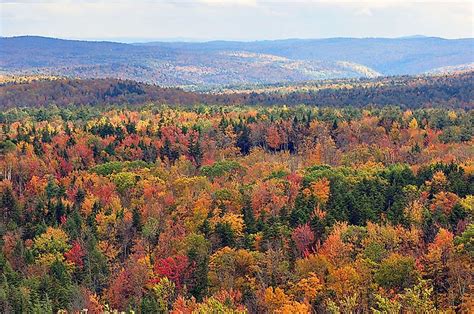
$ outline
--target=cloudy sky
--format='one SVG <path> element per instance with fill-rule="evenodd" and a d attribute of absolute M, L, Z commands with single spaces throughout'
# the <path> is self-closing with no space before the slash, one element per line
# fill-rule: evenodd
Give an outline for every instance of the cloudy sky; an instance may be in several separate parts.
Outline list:
<path fill-rule="evenodd" d="M 364 1 L 302 0 L 111 0 L 0 0 L 0 32 L 1 36 L 34 35 L 81 39 L 103 39 L 129 41 L 154 39 L 209 40 L 219 39 L 244 40 L 297 38 L 358 37 L 397 37 L 417 34 L 450 38 L 474 37 L 474 27 L 473 14 L 474 0 L 437 0 L 368 0 Z"/>

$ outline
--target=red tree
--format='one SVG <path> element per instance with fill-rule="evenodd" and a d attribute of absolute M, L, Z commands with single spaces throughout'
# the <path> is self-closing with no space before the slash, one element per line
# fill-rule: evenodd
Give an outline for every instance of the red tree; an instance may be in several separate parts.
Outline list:
<path fill-rule="evenodd" d="M 303 255 L 309 248 L 314 242 L 315 238 L 314 239 L 314 234 L 308 224 L 298 226 L 292 233 L 292 238 L 295 243 L 297 249 L 300 254 Z"/>
<path fill-rule="evenodd" d="M 175 283 L 176 286 L 179 290 L 189 274 L 189 262 L 187 256 L 183 255 L 176 255 L 170 257 L 157 260 L 154 266 L 154 271 L 157 276 L 161 278 L 166 277 Z"/>
<path fill-rule="evenodd" d="M 66 260 L 71 262 L 75 264 L 77 267 L 82 268 L 83 266 L 83 258 L 85 255 L 85 253 L 83 249 L 78 241 L 74 241 L 72 247 L 68 252 L 64 253 Z"/>

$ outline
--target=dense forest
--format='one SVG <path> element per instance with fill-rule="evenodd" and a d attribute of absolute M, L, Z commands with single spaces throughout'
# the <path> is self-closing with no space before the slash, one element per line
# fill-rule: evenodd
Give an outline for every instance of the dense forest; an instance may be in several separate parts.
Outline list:
<path fill-rule="evenodd" d="M 165 88 L 128 80 L 108 79 L 64 79 L 60 78 L 17 81 L 11 82 L 6 81 L 0 84 L 0 108 L 45 106 L 54 104 L 61 107 L 70 105 L 131 104 L 155 103 L 159 104 L 182 105 L 208 104 L 235 105 L 309 105 L 339 107 L 345 106 L 362 107 L 369 105 L 382 106 L 396 105 L 407 108 L 443 107 L 456 108 L 473 108 L 474 91 L 473 87 L 474 71 L 449 75 L 411 77 L 407 76 L 382 78 L 367 80 L 346 80 L 322 81 L 302 86 L 261 86 L 254 92 L 225 89 L 221 92 L 215 91 L 202 93 L 186 91 L 178 88 Z M 251 90 L 256 89 L 255 85 Z"/>
<path fill-rule="evenodd" d="M 1 107 L 56 104 L 48 107 L 3 109 L 0 115 L 0 307 L 3 313 L 73 313 L 87 308 L 89 314 L 117 311 L 144 313 L 400 313 L 468 312 L 474 308 L 473 262 L 474 252 L 474 111 L 461 108 L 472 106 L 472 91 L 468 87 L 472 73 L 455 78 L 437 77 L 439 84 L 380 88 L 376 93 L 368 89 L 344 89 L 340 95 L 330 90 L 308 96 L 308 102 L 336 106 L 352 100 L 355 107 L 366 103 L 399 103 L 407 106 L 383 106 L 334 108 L 299 105 L 296 94 L 249 95 L 245 102 L 269 104 L 287 102 L 295 106 L 238 106 L 204 105 L 181 107 L 142 103 L 176 101 L 191 103 L 245 96 L 198 94 L 123 81 L 97 80 L 53 80 L 1 86 Z M 455 107 L 406 109 L 430 104 Z M 104 106 L 106 103 L 133 102 L 137 105 Z M 63 106 L 70 104 L 105 104 L 101 106 Z"/>

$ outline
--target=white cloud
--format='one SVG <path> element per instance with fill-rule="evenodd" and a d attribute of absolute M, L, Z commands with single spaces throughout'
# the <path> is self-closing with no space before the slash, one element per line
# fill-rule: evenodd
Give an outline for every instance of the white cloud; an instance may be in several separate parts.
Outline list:
<path fill-rule="evenodd" d="M 256 6 L 257 4 L 257 0 L 199 0 L 195 2 L 211 5 L 237 5 L 252 6 Z"/>
<path fill-rule="evenodd" d="M 358 15 L 372 16 L 373 14 L 372 9 L 368 7 L 363 7 L 365 8 L 362 8 L 356 11 L 355 14 Z"/>
<path fill-rule="evenodd" d="M 340 1 L 318 0 L 175 0 L 47 0 L 43 1 L 27 0 L 0 0 L 0 34 L 4 36 L 31 34 L 69 38 L 117 38 L 121 37 L 150 38 L 174 38 L 179 37 L 205 39 L 254 39 L 297 38 L 313 38 L 343 36 L 352 37 L 393 37 L 420 34 L 452 38 L 459 37 L 473 37 L 473 13 L 471 1 L 448 2 L 433 0 L 429 2 L 422 0 L 417 1 L 349 0 Z"/>

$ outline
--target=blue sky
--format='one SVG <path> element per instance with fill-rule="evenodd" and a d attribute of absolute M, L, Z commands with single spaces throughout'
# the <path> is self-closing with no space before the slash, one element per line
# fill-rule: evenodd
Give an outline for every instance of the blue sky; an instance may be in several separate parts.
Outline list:
<path fill-rule="evenodd" d="M 371 0 L 363 1 L 300 0 L 292 1 L 272 0 L 176 0 L 172 1 L 160 0 L 47 0 L 43 1 L 25 0 L 0 0 L 0 32 L 1 36 L 38 35 L 65 38 L 88 39 L 105 39 L 130 41 L 156 39 L 213 40 L 217 39 L 244 40 L 298 38 L 355 37 L 397 37 L 417 34 L 450 38 L 474 37 L 473 12 L 474 0 L 448 1 L 433 1 Z"/>

